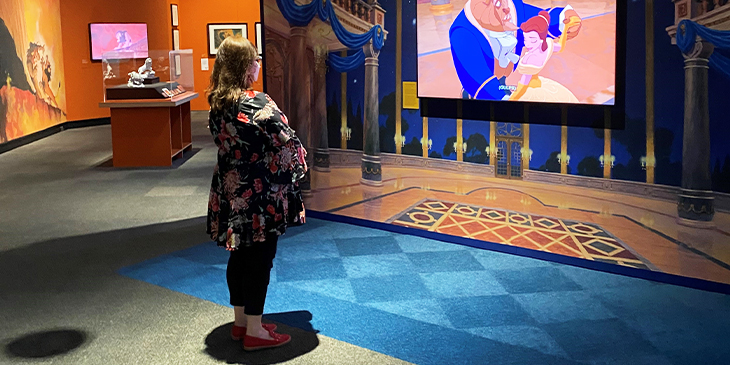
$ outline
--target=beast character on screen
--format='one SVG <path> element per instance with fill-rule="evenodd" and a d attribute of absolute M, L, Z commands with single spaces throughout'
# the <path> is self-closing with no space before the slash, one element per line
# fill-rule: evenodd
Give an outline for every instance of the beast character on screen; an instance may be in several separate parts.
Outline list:
<path fill-rule="evenodd" d="M 468 0 L 463 9 L 454 21 L 449 31 L 452 55 L 457 74 L 464 90 L 462 96 L 466 98 L 497 100 L 509 99 L 511 92 L 505 81 L 518 65 L 524 44 L 524 35 L 519 26 L 528 19 L 539 16 L 540 11 L 548 11 L 549 17 L 548 37 L 556 39 L 566 32 L 566 39 L 573 39 L 578 33 L 581 26 L 580 18 L 570 5 L 563 8 L 542 9 L 525 3 L 521 0 Z M 565 30 L 569 19 L 573 20 Z"/>

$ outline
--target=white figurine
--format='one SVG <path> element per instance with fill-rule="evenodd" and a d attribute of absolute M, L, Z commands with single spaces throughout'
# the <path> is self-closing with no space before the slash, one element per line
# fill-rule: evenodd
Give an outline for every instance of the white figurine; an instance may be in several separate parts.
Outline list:
<path fill-rule="evenodd" d="M 152 60 L 151 58 L 147 58 L 144 65 L 139 68 L 137 72 L 138 72 L 138 74 L 144 78 L 153 78 L 155 77 L 155 73 L 152 67 Z"/>
<path fill-rule="evenodd" d="M 155 73 L 152 67 L 152 58 L 147 58 L 144 65 L 140 67 L 137 72 L 131 72 L 128 74 L 130 78 L 127 85 L 130 87 L 144 87 L 144 79 L 150 79 L 155 77 Z"/>
<path fill-rule="evenodd" d="M 105 62 L 106 70 L 105 72 L 104 70 L 104 78 L 105 80 L 114 78 L 116 77 L 113 71 L 113 70 L 112 66 L 108 63 Z"/>
<path fill-rule="evenodd" d="M 132 71 L 128 74 L 130 78 L 127 85 L 129 87 L 144 87 L 144 77 L 137 72 Z"/>

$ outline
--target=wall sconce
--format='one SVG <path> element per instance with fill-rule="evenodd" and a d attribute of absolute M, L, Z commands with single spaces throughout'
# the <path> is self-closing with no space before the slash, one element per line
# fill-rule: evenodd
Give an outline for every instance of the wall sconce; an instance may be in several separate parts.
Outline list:
<path fill-rule="evenodd" d="M 640 160 L 641 162 L 642 169 L 646 171 L 647 167 L 654 167 L 656 164 L 656 160 L 654 157 L 650 157 L 642 156 Z"/>
<path fill-rule="evenodd" d="M 341 136 L 345 138 L 349 141 L 351 138 L 351 134 L 352 130 L 350 128 L 343 126 L 340 131 L 341 132 Z"/>
<path fill-rule="evenodd" d="M 606 162 L 610 162 L 610 167 L 613 168 L 615 164 L 615 157 L 614 155 L 610 155 L 607 159 L 605 155 L 601 155 L 599 158 L 600 164 L 603 168 Z"/>
<path fill-rule="evenodd" d="M 487 145 L 487 147 L 485 149 L 486 154 L 490 157 L 494 157 L 496 153 L 496 150 L 492 149 L 491 150 L 489 145 Z"/>
<path fill-rule="evenodd" d="M 426 147 L 427 145 L 429 152 L 432 148 L 433 141 L 430 139 L 426 139 L 424 136 L 421 140 L 421 142 L 422 146 Z"/>
<path fill-rule="evenodd" d="M 462 142 L 461 151 L 462 153 L 466 153 L 467 148 L 467 144 L 465 141 L 463 144 Z M 458 142 L 453 143 L 454 151 L 458 151 Z"/>
<path fill-rule="evenodd" d="M 529 149 L 523 147 L 521 150 L 521 156 L 523 157 L 528 156 L 530 161 L 532 160 L 533 150 Z"/>
<path fill-rule="evenodd" d="M 563 159 L 565 161 L 566 165 L 569 165 L 570 159 L 571 158 L 570 155 L 566 154 L 559 154 L 557 157 L 559 163 L 562 163 Z"/>
<path fill-rule="evenodd" d="M 396 146 L 397 145 L 401 145 L 399 146 L 404 147 L 405 145 L 405 140 L 406 140 L 405 136 L 401 135 L 396 135 L 394 138 Z"/>

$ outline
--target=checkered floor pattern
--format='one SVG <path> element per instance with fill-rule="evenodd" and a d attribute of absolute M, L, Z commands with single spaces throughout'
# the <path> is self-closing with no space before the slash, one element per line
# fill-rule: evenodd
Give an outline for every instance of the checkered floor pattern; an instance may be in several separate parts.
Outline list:
<path fill-rule="evenodd" d="M 681 288 L 516 256 L 367 228 L 312 219 L 307 225 L 290 230 L 279 243 L 265 313 L 283 313 L 306 310 L 312 313 L 312 326 L 323 335 L 419 364 L 514 363 L 524 364 L 615 363 L 619 364 L 638 363 L 667 364 L 695 360 L 686 347 L 709 349 L 702 356 L 730 353 L 721 340 L 730 334 L 729 297 Z M 121 270 L 124 275 L 227 306 L 228 293 L 225 281 L 227 252 L 208 242 L 173 254 L 159 257 Z"/>
<path fill-rule="evenodd" d="M 628 246 L 599 226 L 594 224 L 478 206 L 425 199 L 387 222 L 394 224 L 491 242 L 550 252 L 575 257 L 644 269 L 648 269 L 645 259 L 632 252 Z"/>

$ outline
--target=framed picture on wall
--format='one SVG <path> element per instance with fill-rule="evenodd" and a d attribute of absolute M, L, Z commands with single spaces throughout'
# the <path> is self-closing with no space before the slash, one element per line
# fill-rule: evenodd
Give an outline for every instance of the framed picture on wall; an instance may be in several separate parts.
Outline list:
<path fill-rule="evenodd" d="M 178 9 L 178 5 L 176 4 L 171 4 L 171 13 L 172 25 L 173 27 L 177 27 L 179 26 Z"/>
<path fill-rule="evenodd" d="M 262 32 L 261 23 L 256 21 L 255 26 L 256 39 L 255 40 L 259 56 L 263 54 L 262 46 L 263 46 L 262 36 Z"/>
<path fill-rule="evenodd" d="M 235 24 L 208 24 L 208 36 L 209 56 L 215 56 L 220 45 L 227 37 L 234 36 L 240 36 L 248 39 L 247 24 L 245 23 L 239 23 Z"/>
<path fill-rule="evenodd" d="M 173 50 L 180 50 L 180 35 L 179 30 L 175 29 L 174 31 L 173 29 Z"/>

